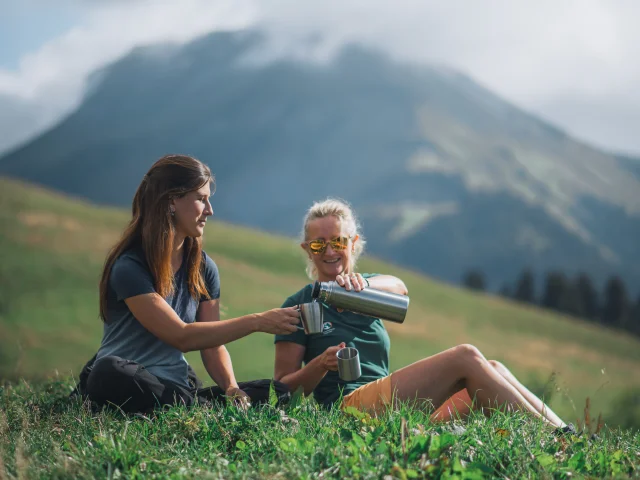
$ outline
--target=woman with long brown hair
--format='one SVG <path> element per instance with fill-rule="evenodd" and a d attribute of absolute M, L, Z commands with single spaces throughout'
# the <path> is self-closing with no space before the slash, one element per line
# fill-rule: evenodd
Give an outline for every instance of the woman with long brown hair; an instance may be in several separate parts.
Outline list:
<path fill-rule="evenodd" d="M 100 315 L 104 323 L 103 337 L 98 353 L 81 373 L 79 390 L 98 405 L 114 404 L 128 412 L 142 412 L 161 405 L 180 403 L 190 405 L 199 399 L 211 400 L 221 394 L 246 400 L 248 396 L 235 379 L 230 357 L 224 345 L 254 332 L 285 334 L 295 332 L 298 319 L 297 308 L 280 308 L 228 320 L 221 320 L 219 307 L 220 281 L 216 263 L 202 250 L 202 238 L 207 219 L 213 212 L 210 202 L 214 180 L 209 168 L 197 159 L 184 155 L 167 155 L 158 160 L 143 178 L 133 198 L 132 217 L 121 238 L 110 251 L 105 262 L 100 284 Z M 219 387 L 203 389 L 182 353 L 200 349 L 205 368 Z"/>

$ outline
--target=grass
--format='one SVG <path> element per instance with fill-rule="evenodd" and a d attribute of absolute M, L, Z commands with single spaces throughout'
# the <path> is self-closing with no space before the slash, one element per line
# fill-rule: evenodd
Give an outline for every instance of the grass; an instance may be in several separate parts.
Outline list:
<path fill-rule="evenodd" d="M 470 418 L 466 424 L 432 425 L 424 412 L 407 406 L 375 418 L 357 411 L 321 410 L 315 403 L 296 396 L 283 410 L 267 404 L 244 412 L 231 405 L 214 408 L 199 406 L 189 409 L 175 407 L 147 416 L 127 416 L 116 410 L 104 410 L 95 413 L 79 400 L 66 399 L 72 384 L 62 380 L 52 380 L 36 386 L 25 382 L 0 389 L 0 478 L 363 478 L 503 478 L 640 477 L 640 432 L 605 430 L 593 442 L 587 435 L 556 438 L 548 428 L 523 415 L 497 413 L 489 419 L 479 415 Z"/>
<path fill-rule="evenodd" d="M 12 180 L 0 179 L 0 325 L 0 380 L 16 382 L 22 378 L 32 381 L 78 373 L 83 363 L 95 353 L 101 339 L 102 327 L 97 315 L 97 283 L 105 253 L 118 237 L 128 218 L 126 211 L 92 205 Z M 532 389 L 539 393 L 553 374 L 557 380 L 550 405 L 568 422 L 581 418 L 586 398 L 590 398 L 593 416 L 603 413 L 606 422 L 615 398 L 628 389 L 640 387 L 640 341 L 630 336 L 579 320 L 511 302 L 489 295 L 477 294 L 434 281 L 428 277 L 365 257 L 359 270 L 396 274 L 407 283 L 411 297 L 411 307 L 405 324 L 385 323 L 391 335 L 391 368 L 395 369 L 461 343 L 473 343 L 488 356 L 505 364 Z M 276 307 L 306 283 L 303 259 L 295 240 L 262 233 L 214 220 L 207 228 L 205 248 L 218 264 L 221 274 L 223 315 L 227 318 Z M 228 345 L 238 380 L 271 377 L 273 370 L 273 339 L 270 335 L 256 334 Z M 197 352 L 188 354 L 189 360 L 203 380 L 207 378 Z"/>

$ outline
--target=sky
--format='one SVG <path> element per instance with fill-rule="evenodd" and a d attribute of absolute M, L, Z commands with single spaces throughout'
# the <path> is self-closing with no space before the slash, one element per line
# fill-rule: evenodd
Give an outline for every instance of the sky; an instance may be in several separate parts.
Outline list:
<path fill-rule="evenodd" d="M 287 55 L 318 62 L 327 61 L 344 43 L 359 42 L 376 47 L 401 60 L 445 65 L 462 71 L 502 97 L 552 123 L 587 143 L 612 151 L 640 156 L 640 61 L 640 30 L 636 25 L 640 15 L 640 0 L 539 0 L 519 3 L 511 0 L 350 0 L 314 2 L 291 0 L 55 0 L 1 0 L 0 5 L 0 152 L 56 122 L 80 102 L 88 74 L 124 55 L 135 46 L 162 42 L 183 43 L 214 30 L 260 27 L 268 32 L 271 39 L 265 60 Z M 301 47 L 310 36 L 322 39 L 311 49 Z"/>

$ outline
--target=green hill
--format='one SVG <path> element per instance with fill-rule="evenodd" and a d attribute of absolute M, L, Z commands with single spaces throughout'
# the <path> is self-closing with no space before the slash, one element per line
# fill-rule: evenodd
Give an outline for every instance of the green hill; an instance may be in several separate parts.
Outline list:
<path fill-rule="evenodd" d="M 102 327 L 97 314 L 97 287 L 100 268 L 107 250 L 117 238 L 128 217 L 128 212 L 117 209 L 98 207 L 11 180 L 0 179 L 0 380 L 24 377 L 32 380 L 56 374 L 78 373 L 82 365 L 98 348 Z M 474 343 L 489 357 L 502 361 L 531 387 L 537 390 L 556 371 L 561 393 L 554 393 L 552 405 L 569 420 L 581 417 L 586 397 L 591 397 L 594 413 L 608 410 L 611 400 L 623 390 L 640 386 L 640 341 L 586 322 L 515 304 L 493 296 L 476 294 L 438 283 L 423 276 L 367 258 L 361 264 L 361 270 L 391 273 L 404 279 L 411 295 L 411 309 L 404 325 L 386 323 L 392 338 L 392 368 L 397 368 L 460 343 Z M 303 259 L 295 240 L 213 221 L 206 229 L 206 250 L 216 260 L 221 272 L 223 313 L 227 318 L 279 306 L 286 297 L 304 285 Z M 239 380 L 272 375 L 273 349 L 271 336 L 258 333 L 229 346 Z M 197 353 L 191 353 L 188 357 L 200 375 L 206 378 Z"/>

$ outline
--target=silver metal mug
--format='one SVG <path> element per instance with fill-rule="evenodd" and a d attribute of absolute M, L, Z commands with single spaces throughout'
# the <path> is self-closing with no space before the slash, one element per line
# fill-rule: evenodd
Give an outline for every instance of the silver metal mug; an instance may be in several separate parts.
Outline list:
<path fill-rule="evenodd" d="M 307 335 L 322 333 L 323 329 L 323 312 L 322 303 L 315 301 L 308 303 L 301 304 L 297 307 L 300 313 L 300 317 L 303 327 L 298 327 L 299 329 L 303 329 Z"/>
<path fill-rule="evenodd" d="M 340 379 L 344 381 L 353 381 L 358 379 L 361 375 L 361 369 L 358 349 L 351 347 L 346 347 L 339 350 L 336 355 L 338 360 L 338 371 Z"/>

